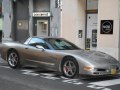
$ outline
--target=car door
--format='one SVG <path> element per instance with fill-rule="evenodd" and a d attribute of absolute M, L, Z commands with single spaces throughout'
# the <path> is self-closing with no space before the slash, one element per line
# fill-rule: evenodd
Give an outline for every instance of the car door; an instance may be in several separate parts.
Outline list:
<path fill-rule="evenodd" d="M 33 64 L 40 65 L 43 67 L 44 65 L 47 69 L 49 67 L 54 68 L 55 64 L 55 63 L 57 59 L 52 53 L 50 49 L 44 40 L 39 38 L 32 38 L 28 44 L 28 47 L 24 49 L 26 49 L 25 52 L 26 52 L 25 59 Z M 44 48 L 37 48 L 37 45 L 39 45 L 43 47 Z"/>

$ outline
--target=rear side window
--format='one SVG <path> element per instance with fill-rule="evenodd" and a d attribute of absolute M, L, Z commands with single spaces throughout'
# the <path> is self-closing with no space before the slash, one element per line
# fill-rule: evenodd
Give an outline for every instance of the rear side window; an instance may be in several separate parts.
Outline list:
<path fill-rule="evenodd" d="M 64 39 L 62 39 L 58 38 L 60 39 L 52 38 L 47 40 L 50 45 L 56 50 L 74 50 L 81 49 L 77 47 L 77 46 L 70 42 Z"/>

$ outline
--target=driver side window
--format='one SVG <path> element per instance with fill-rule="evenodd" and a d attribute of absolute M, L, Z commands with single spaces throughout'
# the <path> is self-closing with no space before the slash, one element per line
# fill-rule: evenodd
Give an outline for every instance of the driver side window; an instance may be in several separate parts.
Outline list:
<path fill-rule="evenodd" d="M 49 49 L 49 48 L 44 40 L 43 40 L 39 38 L 32 38 L 29 43 L 30 46 L 36 47 L 36 45 L 39 45 L 45 48 L 45 49 Z"/>

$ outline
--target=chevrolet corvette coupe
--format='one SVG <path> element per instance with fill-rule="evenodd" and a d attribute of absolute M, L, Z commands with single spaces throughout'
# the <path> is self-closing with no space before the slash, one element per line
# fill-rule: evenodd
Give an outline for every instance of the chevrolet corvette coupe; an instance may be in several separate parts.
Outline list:
<path fill-rule="evenodd" d="M 9 42 L 3 43 L 0 45 L 1 57 L 2 58 L 7 61 L 9 66 L 12 68 L 17 68 L 21 66 L 28 65 L 33 65 L 46 69 L 55 71 L 61 73 L 66 77 L 69 78 L 73 78 L 81 74 L 88 75 L 96 76 L 111 75 L 116 75 L 118 74 L 120 70 L 119 66 L 120 66 L 119 62 L 114 58 L 111 56 L 105 53 L 98 51 L 87 51 L 82 49 L 78 47 L 72 43 L 62 38 L 48 37 L 41 37 L 33 36 L 35 37 L 30 37 L 26 40 L 24 44 L 13 42 Z"/>

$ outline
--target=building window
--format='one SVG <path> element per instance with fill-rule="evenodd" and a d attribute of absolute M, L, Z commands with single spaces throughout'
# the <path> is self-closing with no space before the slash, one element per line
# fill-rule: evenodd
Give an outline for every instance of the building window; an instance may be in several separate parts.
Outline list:
<path fill-rule="evenodd" d="M 98 8 L 98 0 L 87 0 L 87 10 L 97 10 Z"/>
<path fill-rule="evenodd" d="M 60 0 L 55 0 L 55 8 L 59 8 L 60 6 Z"/>
<path fill-rule="evenodd" d="M 50 10 L 50 0 L 33 0 L 33 11 L 36 12 L 49 12 Z"/>

